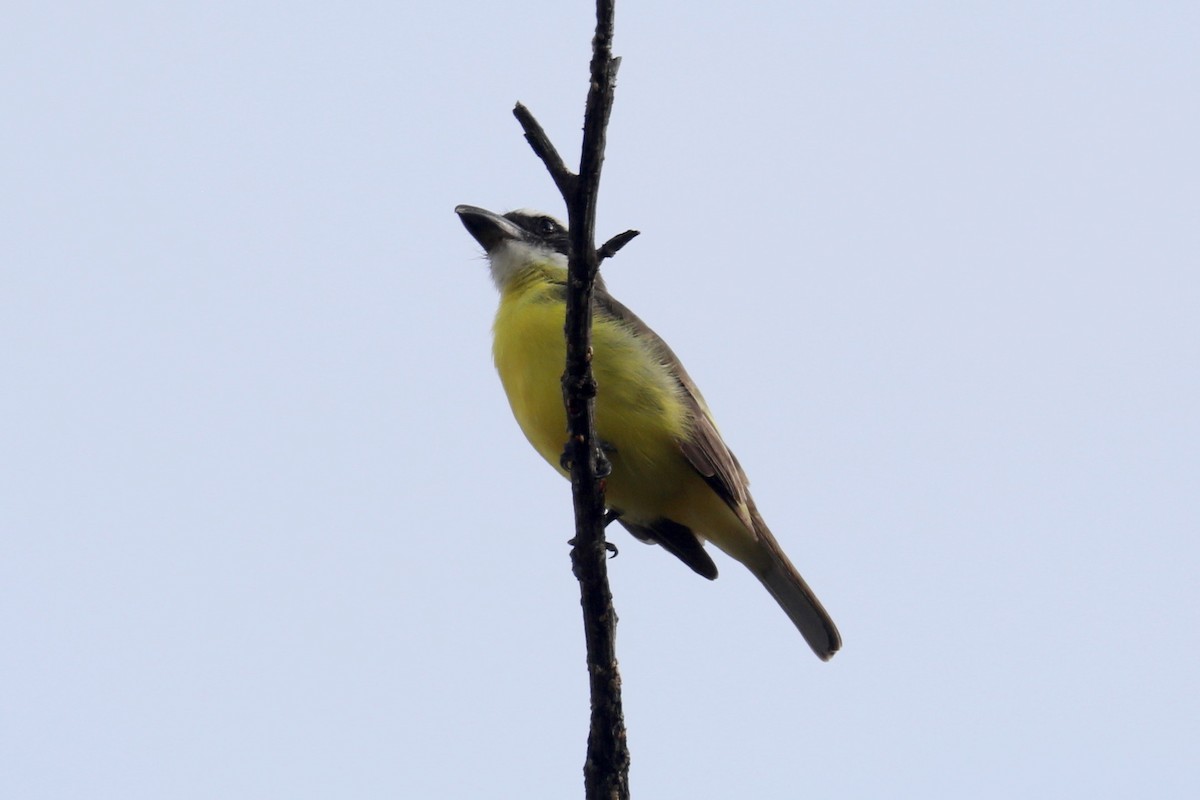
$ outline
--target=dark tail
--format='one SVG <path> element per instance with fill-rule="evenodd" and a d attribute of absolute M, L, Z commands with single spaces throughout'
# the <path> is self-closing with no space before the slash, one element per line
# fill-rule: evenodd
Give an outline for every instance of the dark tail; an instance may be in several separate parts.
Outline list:
<path fill-rule="evenodd" d="M 759 516 L 753 513 L 756 531 L 767 555 L 765 568 L 752 570 L 803 636 L 816 655 L 823 660 L 828 660 L 841 648 L 841 638 L 835 624 L 820 602 L 782 550 Z"/>

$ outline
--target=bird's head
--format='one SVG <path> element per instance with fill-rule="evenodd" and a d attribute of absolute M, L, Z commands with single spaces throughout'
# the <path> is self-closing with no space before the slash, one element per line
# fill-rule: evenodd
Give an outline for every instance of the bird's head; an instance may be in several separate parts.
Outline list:
<path fill-rule="evenodd" d="M 467 230 L 485 250 L 489 260 L 492 276 L 497 286 L 502 289 L 515 277 L 528 269 L 538 267 L 566 271 L 568 252 L 568 234 L 566 226 L 556 219 L 543 213 L 526 209 L 512 211 L 502 215 L 470 205 L 458 205 L 455 210 Z"/>

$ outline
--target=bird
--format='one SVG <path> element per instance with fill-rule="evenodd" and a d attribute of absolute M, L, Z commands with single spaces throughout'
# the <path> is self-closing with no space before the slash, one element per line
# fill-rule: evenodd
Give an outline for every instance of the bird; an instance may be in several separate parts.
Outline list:
<path fill-rule="evenodd" d="M 610 294 L 600 279 L 593 292 L 592 365 L 597 390 L 594 415 L 597 438 L 612 470 L 606 478 L 607 511 L 638 540 L 659 545 L 709 581 L 718 577 L 717 567 L 704 545 L 708 542 L 748 568 L 772 596 L 819 658 L 828 661 L 841 647 L 841 635 L 830 616 L 785 553 L 757 510 L 743 469 L 722 438 L 702 394 L 672 350 L 649 326 Z M 484 250 L 500 300 L 493 327 L 493 358 L 514 417 L 530 444 L 557 472 L 570 477 L 561 462 L 567 428 L 561 385 L 565 362 L 564 328 L 568 253 L 568 228 L 555 217 L 525 208 L 501 214 L 468 204 L 454 208 L 465 228 Z"/>

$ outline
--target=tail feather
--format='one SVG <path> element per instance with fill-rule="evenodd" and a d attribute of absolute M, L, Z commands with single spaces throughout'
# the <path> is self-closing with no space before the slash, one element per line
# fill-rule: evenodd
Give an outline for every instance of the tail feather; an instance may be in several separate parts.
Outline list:
<path fill-rule="evenodd" d="M 841 648 L 841 637 L 833 621 L 813 592 L 784 553 L 775 539 L 760 518 L 756 518 L 756 531 L 768 557 L 764 567 L 752 571 L 788 616 L 817 656 L 827 661 Z"/>

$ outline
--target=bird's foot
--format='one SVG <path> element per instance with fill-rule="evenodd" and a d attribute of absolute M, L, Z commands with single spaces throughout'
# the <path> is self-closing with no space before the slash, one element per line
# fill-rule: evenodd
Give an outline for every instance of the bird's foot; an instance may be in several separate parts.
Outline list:
<path fill-rule="evenodd" d="M 612 465 L 606 453 L 616 452 L 615 448 L 605 442 L 601 442 L 595 453 L 595 473 L 597 478 L 602 479 L 608 477 L 612 471 Z M 572 470 L 573 462 L 573 450 L 572 443 L 568 442 L 560 455 L 559 464 L 563 471 L 569 474 Z"/>
<path fill-rule="evenodd" d="M 606 540 L 604 543 L 605 550 L 614 558 L 619 555 L 619 551 L 616 545 Z M 574 548 L 576 545 L 576 539 L 572 538 L 567 543 Z"/>

